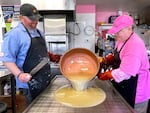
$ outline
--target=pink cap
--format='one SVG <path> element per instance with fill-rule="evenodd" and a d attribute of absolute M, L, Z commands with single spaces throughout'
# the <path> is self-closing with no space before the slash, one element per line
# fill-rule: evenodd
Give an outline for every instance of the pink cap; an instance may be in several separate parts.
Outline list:
<path fill-rule="evenodd" d="M 133 18 L 131 16 L 127 15 L 122 15 L 118 17 L 114 20 L 114 22 L 112 28 L 107 32 L 110 34 L 114 34 L 118 32 L 122 29 L 126 27 L 131 26 L 134 24 Z"/>

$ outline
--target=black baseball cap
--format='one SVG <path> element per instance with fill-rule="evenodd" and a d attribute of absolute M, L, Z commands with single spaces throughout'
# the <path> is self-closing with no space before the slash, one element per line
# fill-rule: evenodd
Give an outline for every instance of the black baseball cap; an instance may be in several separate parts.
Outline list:
<path fill-rule="evenodd" d="M 31 4 L 23 4 L 20 8 L 20 15 L 26 16 L 32 20 L 39 20 L 41 17 L 42 19 L 42 17 L 37 10 L 36 7 Z"/>

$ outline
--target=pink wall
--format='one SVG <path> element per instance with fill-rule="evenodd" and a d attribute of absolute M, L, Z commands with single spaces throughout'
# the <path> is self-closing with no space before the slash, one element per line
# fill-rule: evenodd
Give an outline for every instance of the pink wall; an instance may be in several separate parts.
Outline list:
<path fill-rule="evenodd" d="M 103 22 L 107 23 L 108 22 L 108 18 L 111 16 L 114 16 L 118 14 L 118 12 L 113 12 L 104 11 L 100 12 L 96 12 L 96 22 Z M 129 14 L 127 12 L 123 12 L 123 14 Z"/>
<path fill-rule="evenodd" d="M 95 26 L 96 24 L 96 30 L 98 28 L 97 23 L 101 22 L 106 23 L 108 23 L 108 19 L 110 16 L 114 16 L 118 14 L 117 10 L 116 12 L 101 11 L 97 12 L 96 9 L 96 5 L 90 5 L 86 4 L 88 5 L 77 5 L 76 8 L 76 13 L 96 13 L 96 17 L 94 18 L 96 18 L 95 22 L 96 20 Z M 123 14 L 128 14 L 128 12 L 123 12 Z"/>
<path fill-rule="evenodd" d="M 96 12 L 96 22 L 103 22 L 107 23 L 108 22 L 108 18 L 112 15 L 117 15 L 117 12 Z"/>

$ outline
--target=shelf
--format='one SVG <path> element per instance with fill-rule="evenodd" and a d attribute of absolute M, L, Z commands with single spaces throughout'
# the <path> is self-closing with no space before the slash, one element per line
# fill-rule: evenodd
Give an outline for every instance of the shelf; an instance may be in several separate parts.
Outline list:
<path fill-rule="evenodd" d="M 104 23 L 106 24 L 102 24 L 99 26 L 112 26 L 114 24 Z"/>
<path fill-rule="evenodd" d="M 110 29 L 112 26 L 112 24 L 101 24 L 103 25 L 99 26 L 99 29 L 100 31 Z"/>

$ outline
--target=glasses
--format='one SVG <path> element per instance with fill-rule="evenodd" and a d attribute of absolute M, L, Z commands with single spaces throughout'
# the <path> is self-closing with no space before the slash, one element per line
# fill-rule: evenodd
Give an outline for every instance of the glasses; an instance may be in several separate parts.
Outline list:
<path fill-rule="evenodd" d="M 122 28 L 121 30 L 114 34 L 115 35 L 117 35 L 127 29 L 129 27 L 124 27 L 126 28 Z"/>

